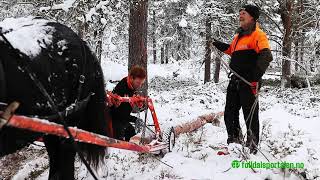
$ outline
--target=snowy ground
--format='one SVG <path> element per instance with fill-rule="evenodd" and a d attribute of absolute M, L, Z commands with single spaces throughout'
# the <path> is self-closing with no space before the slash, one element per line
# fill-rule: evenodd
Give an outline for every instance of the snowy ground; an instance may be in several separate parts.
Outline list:
<path fill-rule="evenodd" d="M 229 145 L 230 155 L 217 156 L 217 147 L 225 146 L 227 135 L 222 117 L 219 125 L 208 124 L 195 132 L 181 135 L 177 140 L 176 145 L 172 152 L 162 157 L 109 148 L 109 154 L 105 159 L 106 163 L 98 172 L 101 179 L 235 179 L 303 179 L 303 175 L 310 179 L 320 179 L 320 155 L 318 150 L 320 146 L 320 134 L 319 129 L 320 114 L 319 110 L 320 104 L 320 87 L 312 89 L 314 96 L 306 89 L 292 89 L 282 90 L 272 87 L 263 87 L 260 99 L 260 121 L 261 135 L 260 152 L 255 155 L 250 155 L 239 145 L 233 144 Z M 155 106 L 162 128 L 169 127 L 189 121 L 200 115 L 216 112 L 223 111 L 225 102 L 226 77 L 222 79 L 220 84 L 208 83 L 204 86 L 199 77 L 201 71 L 194 67 L 181 64 L 167 65 L 150 65 L 149 70 L 150 96 L 155 100 Z M 34 146 L 30 146 L 22 151 L 34 150 L 39 155 L 26 157 L 18 163 L 13 179 L 34 179 L 42 180 L 47 179 L 48 173 L 47 156 L 41 148 Z M 276 169 L 231 169 L 231 161 L 236 160 L 243 160 L 244 156 L 252 161 L 275 162 L 281 161 L 294 162 L 304 162 L 305 169 L 290 170 Z M 126 75 L 126 67 L 112 62 L 103 62 L 106 80 L 119 80 Z M 77 179 L 91 179 L 84 166 L 77 161 L 76 166 Z M 17 153 L 10 157 L 0 159 L 0 167 L 11 158 L 20 158 L 25 153 Z M 107 83 L 107 88 L 111 89 L 114 85 Z M 243 118 L 241 114 L 241 121 L 244 125 Z M 113 73 L 116 68 L 118 73 Z M 245 125 L 242 130 L 245 132 Z"/>

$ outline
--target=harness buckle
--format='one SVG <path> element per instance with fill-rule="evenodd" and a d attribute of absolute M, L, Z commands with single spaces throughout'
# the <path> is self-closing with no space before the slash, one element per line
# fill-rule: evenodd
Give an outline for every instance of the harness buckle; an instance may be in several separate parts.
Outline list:
<path fill-rule="evenodd" d="M 84 75 L 80 75 L 79 80 L 80 83 L 83 84 L 85 80 L 85 76 Z"/>
<path fill-rule="evenodd" d="M 232 78 L 232 77 L 234 74 L 235 73 L 229 72 L 228 74 L 228 78 Z"/>

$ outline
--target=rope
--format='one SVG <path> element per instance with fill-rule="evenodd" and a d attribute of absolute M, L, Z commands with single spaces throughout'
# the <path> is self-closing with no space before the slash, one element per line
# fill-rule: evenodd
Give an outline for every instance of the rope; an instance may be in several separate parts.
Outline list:
<path fill-rule="evenodd" d="M 250 82 L 249 82 L 244 78 L 241 76 L 235 71 L 229 67 L 225 61 L 221 59 L 221 61 L 226 68 L 227 68 L 235 75 L 240 79 L 251 87 L 252 86 Z"/>
<path fill-rule="evenodd" d="M 173 169 L 173 166 L 170 165 L 164 162 L 160 159 L 157 157 L 155 156 L 157 155 L 152 154 L 153 156 L 152 157 L 160 162 L 165 165 Z"/>
<path fill-rule="evenodd" d="M 250 132 L 251 134 L 249 135 L 252 135 L 251 124 L 252 122 L 253 116 L 257 106 L 258 102 L 259 93 L 258 88 L 259 88 L 257 85 L 257 94 L 255 95 L 255 99 L 250 109 L 250 111 L 247 118 L 245 119 L 245 123 L 246 125 L 248 121 L 250 118 L 249 126 L 247 127 L 247 131 L 243 136 L 242 142 L 243 142 L 246 135 L 248 135 L 247 132 Z M 244 78 L 231 68 L 228 66 L 226 62 L 225 62 L 221 59 L 222 64 L 227 68 L 236 76 L 246 84 L 252 87 L 251 83 Z M 241 130 L 244 125 L 244 124 L 240 127 L 239 135 L 240 137 L 240 133 L 243 131 Z M 241 144 L 244 145 L 243 143 Z M 256 147 L 257 149 L 257 146 Z"/>

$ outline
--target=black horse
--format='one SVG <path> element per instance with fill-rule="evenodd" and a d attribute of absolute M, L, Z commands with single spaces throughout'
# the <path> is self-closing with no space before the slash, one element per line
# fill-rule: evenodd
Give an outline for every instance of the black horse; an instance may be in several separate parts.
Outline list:
<path fill-rule="evenodd" d="M 85 42 L 75 33 L 69 28 L 61 24 L 37 18 L 27 17 L 29 18 L 8 19 L 0 23 L 0 31 L 9 42 L 8 44 L 0 35 L 0 102 L 9 103 L 15 101 L 20 102 L 20 106 L 15 113 L 22 115 L 46 117 L 54 122 L 61 123 L 61 120 L 47 98 L 28 74 L 31 70 L 37 80 L 41 83 L 60 112 L 65 112 L 66 108 L 75 103 L 77 108 L 63 118 L 68 126 L 75 126 L 81 129 L 100 134 L 105 136 L 107 126 L 106 117 L 105 92 L 103 74 L 101 67 L 97 59 Z M 36 133 L 20 129 L 11 128 L 5 126 L 0 131 L 0 157 L 14 152 L 22 148 L 41 137 L 43 138 L 49 157 L 50 166 L 49 179 L 57 179 L 65 180 L 74 179 L 74 163 L 76 151 L 70 139 L 66 139 L 54 136 Z M 100 147 L 88 144 L 79 144 L 81 150 L 84 154 L 88 163 L 96 168 L 103 159 L 105 152 L 105 148 Z M 9 48 L 11 44 L 15 50 Z"/>

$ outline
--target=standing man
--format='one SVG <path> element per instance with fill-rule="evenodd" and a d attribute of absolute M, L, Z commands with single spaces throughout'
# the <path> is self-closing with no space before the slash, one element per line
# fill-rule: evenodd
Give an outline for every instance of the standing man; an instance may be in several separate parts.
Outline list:
<path fill-rule="evenodd" d="M 239 17 L 240 27 L 231 44 L 226 44 L 216 40 L 213 40 L 212 44 L 219 50 L 231 56 L 230 68 L 247 81 L 250 85 L 234 74 L 232 74 L 227 90 L 225 113 L 224 117 L 228 135 L 227 143 L 242 143 L 243 138 L 239 121 L 239 110 L 242 108 L 247 129 L 247 140 L 245 144 L 250 150 L 251 153 L 256 154 L 259 141 L 259 121 L 258 114 L 259 108 L 257 100 L 257 92 L 261 79 L 267 68 L 272 60 L 272 56 L 267 36 L 259 27 L 257 20 L 259 17 L 259 8 L 253 5 L 244 5 L 239 12 Z"/>
<path fill-rule="evenodd" d="M 113 136 L 117 139 L 129 141 L 131 137 L 136 134 L 135 129 L 130 123 L 135 123 L 140 120 L 136 117 L 131 115 L 133 109 L 130 104 L 131 103 L 125 102 L 122 103 L 118 102 L 113 102 L 110 108 L 110 112 L 112 121 Z M 129 75 L 121 80 L 114 88 L 112 93 L 118 95 L 122 97 L 126 96 L 131 97 L 135 95 L 136 91 L 140 89 L 144 83 L 147 75 L 145 69 L 139 66 L 134 66 L 129 70 Z"/>

